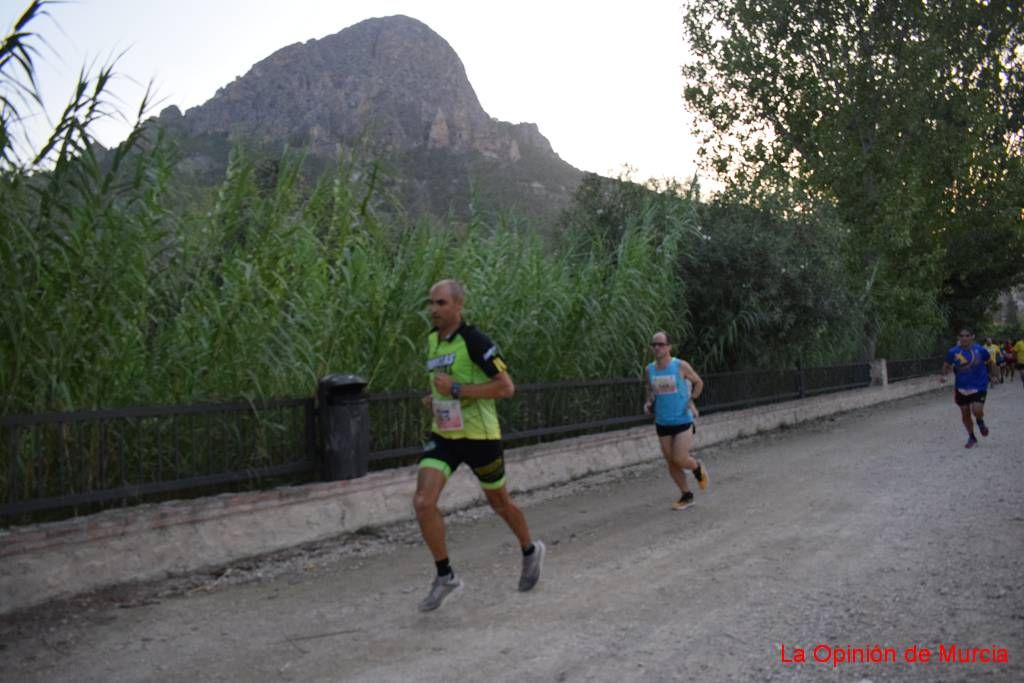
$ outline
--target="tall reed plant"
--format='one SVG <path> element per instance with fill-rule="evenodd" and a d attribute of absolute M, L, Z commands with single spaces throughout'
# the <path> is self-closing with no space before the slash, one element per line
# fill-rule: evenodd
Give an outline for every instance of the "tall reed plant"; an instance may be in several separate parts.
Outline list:
<path fill-rule="evenodd" d="M 193 274 L 176 316 L 161 323 L 160 365 L 176 400 L 194 400 L 203 396 L 253 395 L 268 396 L 310 392 L 319 376 L 333 371 L 363 375 L 375 389 L 403 389 L 424 384 L 423 351 L 429 325 L 423 303 L 431 283 L 448 276 L 461 280 L 469 292 L 465 317 L 498 340 L 521 382 L 637 373 L 650 331 L 679 316 L 683 293 L 670 267 L 678 249 L 678 237 L 639 223 L 629 231 L 614 255 L 598 249 L 574 254 L 554 254 L 542 237 L 517 225 L 510 216 L 489 224 L 475 219 L 461 232 L 424 219 L 408 225 L 387 223 L 366 208 L 361 181 L 344 165 L 303 200 L 296 185 L 298 160 L 285 163 L 272 192 L 262 199 L 252 181 L 252 163 L 236 155 L 209 221 L 191 227 L 196 238 L 184 260 L 202 261 L 206 266 L 183 269 Z"/>

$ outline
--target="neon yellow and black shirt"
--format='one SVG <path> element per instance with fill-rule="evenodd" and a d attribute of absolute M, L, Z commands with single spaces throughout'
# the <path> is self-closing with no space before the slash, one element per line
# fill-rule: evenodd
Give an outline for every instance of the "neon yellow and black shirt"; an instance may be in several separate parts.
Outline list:
<path fill-rule="evenodd" d="M 501 440 L 501 433 L 494 399 L 479 399 L 463 398 L 456 400 L 440 394 L 433 385 L 434 372 L 440 371 L 451 375 L 454 382 L 461 384 L 480 384 L 507 370 L 507 366 L 496 346 L 487 336 L 464 321 L 448 339 L 442 339 L 435 327 L 428 336 L 428 359 L 426 368 L 434 406 L 433 432 L 449 439 Z"/>

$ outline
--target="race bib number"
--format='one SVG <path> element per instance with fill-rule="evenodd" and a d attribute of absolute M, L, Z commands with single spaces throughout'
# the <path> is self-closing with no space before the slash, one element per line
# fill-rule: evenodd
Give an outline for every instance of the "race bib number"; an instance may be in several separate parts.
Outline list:
<path fill-rule="evenodd" d="M 958 393 L 962 395 L 967 396 L 978 393 L 978 390 L 974 389 L 957 389 Z"/>
<path fill-rule="evenodd" d="M 666 375 L 662 376 L 655 376 L 653 379 L 653 387 L 655 395 L 672 394 L 677 393 L 677 387 L 676 376 L 672 375 Z"/>
<path fill-rule="evenodd" d="M 459 400 L 452 400 L 434 399 L 432 405 L 436 424 L 439 431 L 444 432 L 458 431 L 463 429 L 463 417 L 461 411 L 461 405 Z"/>

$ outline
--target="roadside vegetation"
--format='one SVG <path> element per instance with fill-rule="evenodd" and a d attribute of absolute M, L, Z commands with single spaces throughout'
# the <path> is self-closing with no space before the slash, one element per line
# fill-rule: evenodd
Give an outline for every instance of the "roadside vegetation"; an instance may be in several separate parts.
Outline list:
<path fill-rule="evenodd" d="M 220 185 L 204 194 L 179 178 L 174 142 L 149 121 L 149 102 L 141 102 L 132 134 L 114 150 L 100 149 L 91 133 L 97 118 L 118 114 L 108 92 L 113 66 L 83 73 L 49 139 L 38 149 L 24 153 L 21 133 L 25 119 L 39 104 L 34 64 L 39 38 L 30 27 L 52 3 L 33 1 L 0 49 L 0 414 L 312 394 L 318 378 L 333 371 L 363 375 L 374 391 L 419 387 L 424 381 L 421 356 L 428 323 L 422 302 L 431 283 L 446 276 L 464 281 L 469 294 L 466 317 L 496 338 L 518 382 L 639 375 L 652 331 L 665 328 L 678 339 L 677 350 L 705 371 L 847 363 L 871 357 L 917 357 L 936 353 L 955 318 L 941 284 L 950 276 L 939 253 L 923 249 L 913 262 L 928 276 L 905 278 L 892 262 L 863 270 L 863 240 L 837 202 L 818 201 L 803 187 L 779 183 L 769 193 L 736 184 L 713 200 L 700 200 L 699 186 L 649 185 L 588 175 L 558 226 L 533 226 L 512 215 L 454 225 L 402 214 L 383 192 L 372 162 L 347 153 L 315 183 L 304 179 L 302 151 L 286 149 L 270 161 L 236 145 Z M 880 279 L 865 289 L 865 272 Z"/>

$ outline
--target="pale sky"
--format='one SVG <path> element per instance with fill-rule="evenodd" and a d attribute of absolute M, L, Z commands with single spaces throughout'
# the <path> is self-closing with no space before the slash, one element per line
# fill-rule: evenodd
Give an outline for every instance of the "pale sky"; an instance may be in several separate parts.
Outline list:
<path fill-rule="evenodd" d="M 129 116 L 137 109 L 146 85 L 153 80 L 159 101 L 152 114 L 173 103 L 183 111 L 204 102 L 259 61 L 286 45 L 321 38 L 368 18 L 404 14 L 424 22 L 449 43 L 462 60 L 469 79 L 486 113 L 502 121 L 536 123 L 561 157 L 579 169 L 616 177 L 627 164 L 635 169 L 634 179 L 675 177 L 686 182 L 694 174 L 696 149 L 682 103 L 680 67 L 683 61 L 680 2 L 673 0 L 604 3 L 591 0 L 515 0 L 498 3 L 476 0 L 291 0 L 286 2 L 243 0 L 73 0 L 48 7 L 52 18 L 39 19 L 29 27 L 47 40 L 36 63 L 49 110 L 63 109 L 80 68 L 101 65 L 123 52 L 116 65 L 116 92 Z M 29 0 L 0 0 L 0 19 L 6 36 Z M 127 135 L 128 125 L 111 123 L 96 130 L 101 143 L 111 147 Z"/>

